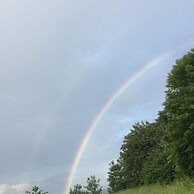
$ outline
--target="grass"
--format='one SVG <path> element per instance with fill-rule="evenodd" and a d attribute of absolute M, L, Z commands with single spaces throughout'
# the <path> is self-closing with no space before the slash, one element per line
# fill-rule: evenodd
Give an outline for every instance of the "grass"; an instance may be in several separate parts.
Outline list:
<path fill-rule="evenodd" d="M 194 194 L 194 182 L 190 181 L 186 180 L 188 181 L 178 181 L 170 185 L 164 185 L 166 186 L 158 185 L 142 186 L 142 187 L 131 189 L 124 191 L 118 193 L 121 194 Z"/>

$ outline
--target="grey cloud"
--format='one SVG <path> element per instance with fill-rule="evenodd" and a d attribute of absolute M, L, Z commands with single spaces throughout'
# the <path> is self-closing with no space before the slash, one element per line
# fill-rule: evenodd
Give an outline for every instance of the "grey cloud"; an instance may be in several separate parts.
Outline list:
<path fill-rule="evenodd" d="M 30 185 L 25 183 L 21 183 L 23 184 L 12 185 L 8 185 L 4 184 L 5 185 L 0 185 L 0 194 L 11 194 L 9 193 L 14 194 L 18 194 L 22 192 L 23 193 L 29 189 L 30 187 Z"/>
<path fill-rule="evenodd" d="M 59 177 L 50 178 L 64 181 L 77 149 L 87 129 L 103 105 L 124 81 L 140 69 L 142 65 L 164 52 L 183 44 L 193 38 L 194 30 L 192 23 L 194 17 L 192 0 L 186 2 L 168 1 L 157 2 L 150 0 L 145 3 L 141 1 L 125 1 L 120 2 L 112 0 L 104 1 L 64 1 L 60 0 L 52 1 L 26 1 L 22 0 L 14 1 L 0 1 L 0 24 L 1 28 L 0 35 L 0 146 L 1 162 L 0 171 L 1 175 L 0 182 L 8 184 L 27 180 L 32 181 L 37 178 L 45 180 L 45 187 L 49 186 L 49 178 L 56 174 L 65 173 Z M 133 122 L 140 120 L 154 120 L 164 98 L 163 94 L 166 75 L 175 59 L 180 56 L 175 55 L 168 64 L 162 64 L 144 76 L 130 87 L 115 103 L 104 117 L 91 138 L 80 162 L 80 173 L 76 180 L 85 179 L 82 172 L 86 172 L 85 176 L 102 170 L 101 176 L 105 181 L 107 163 L 116 157 L 122 140 L 121 136 L 128 131 Z M 62 188 L 56 184 L 52 189 L 53 193 L 56 187 Z"/>

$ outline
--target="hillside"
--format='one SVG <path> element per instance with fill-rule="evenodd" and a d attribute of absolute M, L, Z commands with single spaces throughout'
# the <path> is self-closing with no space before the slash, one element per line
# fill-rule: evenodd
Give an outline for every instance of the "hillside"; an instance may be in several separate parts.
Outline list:
<path fill-rule="evenodd" d="M 174 183 L 175 184 L 161 186 L 161 185 L 144 186 L 142 187 L 131 189 L 121 192 L 118 193 L 121 194 L 194 194 L 194 182 L 189 181 L 185 182 L 180 182 L 181 181 Z"/>

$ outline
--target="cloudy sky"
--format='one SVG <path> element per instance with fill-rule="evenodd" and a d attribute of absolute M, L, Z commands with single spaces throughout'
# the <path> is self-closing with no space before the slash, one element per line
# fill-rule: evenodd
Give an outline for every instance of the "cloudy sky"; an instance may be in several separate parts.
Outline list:
<path fill-rule="evenodd" d="M 32 185 L 38 185 L 53 194 L 62 194 L 74 159 L 87 130 L 110 97 L 122 86 L 125 81 L 134 75 L 146 64 L 166 53 L 172 53 L 166 60 L 162 61 L 140 77 L 119 97 L 102 118 L 91 137 L 83 153 L 74 177 L 74 183 L 84 184 L 88 176 L 94 174 L 101 179 L 101 183 L 106 187 L 106 176 L 109 162 L 117 157 L 124 135 L 128 133 L 135 122 L 144 120 L 153 121 L 156 117 L 158 111 L 162 109 L 162 103 L 164 99 L 165 83 L 166 77 L 174 62 L 194 46 L 194 0 L 186 0 L 86 0 L 0 0 L 0 156 L 0 194 L 20 194 Z"/>

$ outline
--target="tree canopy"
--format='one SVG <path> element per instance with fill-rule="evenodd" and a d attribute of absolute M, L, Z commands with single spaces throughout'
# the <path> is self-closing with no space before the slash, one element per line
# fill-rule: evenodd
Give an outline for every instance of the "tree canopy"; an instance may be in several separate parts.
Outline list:
<path fill-rule="evenodd" d="M 174 65 L 172 70 L 168 76 L 167 83 L 166 99 L 164 103 L 164 110 L 167 116 L 166 131 L 166 141 L 172 155 L 172 157 L 178 168 L 182 171 L 187 175 L 194 177 L 194 117 L 194 49 L 182 58 L 176 61 L 176 64 Z"/>
<path fill-rule="evenodd" d="M 26 191 L 27 194 L 48 194 L 48 192 L 43 192 L 43 190 L 39 190 L 41 189 L 37 186 L 34 186 L 32 189 L 32 191 Z"/>
<path fill-rule="evenodd" d="M 73 186 L 75 187 L 73 188 L 74 189 L 70 188 L 70 194 L 101 194 L 102 192 L 102 188 L 103 188 L 100 184 L 100 179 L 96 179 L 95 175 L 91 176 L 87 178 L 87 182 L 86 186 L 83 186 L 79 184 Z"/>

